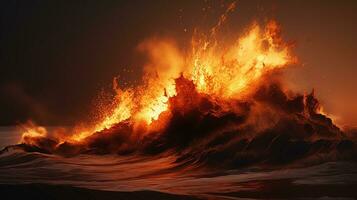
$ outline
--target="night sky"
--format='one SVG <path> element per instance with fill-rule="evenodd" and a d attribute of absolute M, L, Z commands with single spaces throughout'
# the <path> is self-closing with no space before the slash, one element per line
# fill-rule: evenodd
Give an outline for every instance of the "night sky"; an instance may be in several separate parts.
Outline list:
<path fill-rule="evenodd" d="M 0 3 L 1 11 L 0 93 L 0 125 L 11 125 L 31 119 L 43 125 L 70 125 L 86 118 L 90 112 L 94 100 L 102 88 L 109 88 L 113 77 L 119 75 L 132 84 L 141 77 L 141 67 L 145 62 L 145 56 L 137 52 L 137 46 L 144 40 L 151 37 L 173 37 L 183 48 L 190 38 L 194 27 L 208 28 L 214 24 L 224 9 L 220 5 L 231 1 L 171 1 L 167 0 L 145 1 L 132 0 L 128 1 L 90 1 L 2 0 Z M 326 111 L 336 117 L 339 125 L 357 126 L 357 63 L 356 59 L 357 45 L 357 1 L 273 1 L 243 0 L 238 2 L 236 10 L 229 19 L 229 32 L 238 34 L 254 20 L 263 21 L 272 18 L 276 19 L 282 26 L 284 38 L 297 44 L 294 53 L 299 57 L 299 64 L 285 71 L 285 78 L 290 88 L 299 92 L 310 91 L 314 88 Z"/>

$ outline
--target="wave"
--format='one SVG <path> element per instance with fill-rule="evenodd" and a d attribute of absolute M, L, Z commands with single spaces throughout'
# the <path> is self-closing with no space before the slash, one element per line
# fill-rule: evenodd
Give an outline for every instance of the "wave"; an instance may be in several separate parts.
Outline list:
<path fill-rule="evenodd" d="M 158 129 L 149 130 L 137 128 L 128 121 L 123 121 L 108 129 L 95 133 L 79 143 L 60 142 L 50 137 L 33 137 L 21 144 L 7 147 L 1 152 L 6 152 L 9 148 L 21 149 L 28 152 L 38 152 L 46 154 L 55 154 L 69 157 L 87 154 L 103 155 L 108 154 L 134 156 L 150 156 L 171 155 L 175 156 L 175 163 L 184 166 L 190 165 L 194 166 L 230 169 L 261 165 L 267 167 L 286 165 L 312 165 L 330 161 L 356 161 L 357 150 L 354 140 L 349 137 L 334 124 L 331 119 L 319 112 L 319 103 L 313 93 L 305 95 L 293 94 L 284 91 L 279 83 L 273 82 L 259 86 L 254 94 L 245 99 L 224 101 L 197 92 L 193 83 L 182 76 L 176 80 L 177 95 L 169 98 L 169 109 L 160 115 L 158 122 L 164 121 L 165 126 Z"/>

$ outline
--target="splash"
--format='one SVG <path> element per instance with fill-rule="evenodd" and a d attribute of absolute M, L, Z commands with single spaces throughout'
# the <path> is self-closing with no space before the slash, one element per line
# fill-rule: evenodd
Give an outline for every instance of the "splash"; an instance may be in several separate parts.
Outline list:
<path fill-rule="evenodd" d="M 22 132 L 21 142 L 23 143 L 32 144 L 34 138 L 48 137 L 47 136 L 47 131 L 45 127 L 36 125 L 36 124 L 31 121 L 29 121 L 25 124 L 23 124 L 19 127 Z"/>
<path fill-rule="evenodd" d="M 224 98 L 237 98 L 241 97 L 243 93 L 248 92 L 251 87 L 259 81 L 264 75 L 273 70 L 284 67 L 293 62 L 288 46 L 282 43 L 279 35 L 280 29 L 275 21 L 270 21 L 263 30 L 258 24 L 254 23 L 246 34 L 238 39 L 233 44 L 222 51 L 218 41 L 211 42 L 209 41 L 198 41 L 194 48 L 192 55 L 191 68 L 188 72 L 189 79 L 193 80 L 199 92 Z"/>
<path fill-rule="evenodd" d="M 148 59 L 140 85 L 129 87 L 122 87 L 118 78 L 113 78 L 113 88 L 115 96 L 111 104 L 103 106 L 100 110 L 102 117 L 92 125 L 80 125 L 64 134 L 48 136 L 46 128 L 32 126 L 24 132 L 22 143 L 29 150 L 66 155 L 75 155 L 83 153 L 112 153 L 125 154 L 135 152 L 154 154 L 174 151 L 178 160 L 189 158 L 198 162 L 218 162 L 229 154 L 229 159 L 220 163 L 228 162 L 227 167 L 237 161 L 249 163 L 260 162 L 267 158 L 281 160 L 290 157 L 282 154 L 294 152 L 296 156 L 289 156 L 295 159 L 305 156 L 309 156 L 311 152 L 319 152 L 314 142 L 323 140 L 333 150 L 342 138 L 342 133 L 332 120 L 322 113 L 321 107 L 313 93 L 302 95 L 287 92 L 279 81 L 271 78 L 280 70 L 297 61 L 291 52 L 291 47 L 281 38 L 281 29 L 277 22 L 272 20 L 262 25 L 256 22 L 252 23 L 241 35 L 228 41 L 218 32 L 235 6 L 231 4 L 215 26 L 207 34 L 195 31 L 188 49 L 181 50 L 173 39 L 165 38 L 155 38 L 144 41 L 137 48 L 146 54 Z M 341 145 L 350 149 L 348 142 Z M 275 150 L 286 146 L 286 151 Z M 221 155 L 213 159 L 209 158 L 215 155 Z"/>
<path fill-rule="evenodd" d="M 228 46 L 217 39 L 217 27 L 223 23 L 224 16 L 215 28 L 211 29 L 211 34 L 208 36 L 197 34 L 192 38 L 190 54 L 185 55 L 180 51 L 173 40 L 165 39 L 157 39 L 148 40 L 139 45 L 139 49 L 148 54 L 149 62 L 144 68 L 143 84 L 132 88 L 120 88 L 118 80 L 114 78 L 113 87 L 116 93 L 114 109 L 109 110 L 101 121 L 97 122 L 95 126 L 87 130 L 74 133 L 70 140 L 80 141 L 94 133 L 109 129 L 113 126 L 123 121 L 127 120 L 138 126 L 143 126 L 149 129 L 153 121 L 157 121 L 162 113 L 169 109 L 168 102 L 170 98 L 176 95 L 176 90 L 175 79 L 182 75 L 188 80 L 192 80 L 198 92 L 222 99 L 239 99 L 250 93 L 257 84 L 261 81 L 263 76 L 277 69 L 282 68 L 295 61 L 290 54 L 289 46 L 284 43 L 280 37 L 280 29 L 278 25 L 275 21 L 270 21 L 263 28 L 256 23 L 253 23 L 247 32 L 234 41 Z"/>
<path fill-rule="evenodd" d="M 73 128 L 63 128 L 54 130 L 39 126 L 31 122 L 21 126 L 23 133 L 20 144 L 7 146 L 0 153 L 4 161 L 5 179 L 17 182 L 29 181 L 29 169 L 32 176 L 44 182 L 76 185 L 80 187 L 116 190 L 130 190 L 151 189 L 172 193 L 202 195 L 204 199 L 213 194 L 212 198 L 222 198 L 222 194 L 237 194 L 241 191 L 244 199 L 251 192 L 251 197 L 268 195 L 277 182 L 261 182 L 259 178 L 267 179 L 270 173 L 274 178 L 283 169 L 310 176 L 315 167 L 302 171 L 303 167 L 325 163 L 326 174 L 322 173 L 321 178 L 330 173 L 331 163 L 335 169 L 340 160 L 348 166 L 340 168 L 344 172 L 352 166 L 349 161 L 357 161 L 357 143 L 355 138 L 342 132 L 324 111 L 314 93 L 298 94 L 287 89 L 279 79 L 280 70 L 290 66 L 296 59 L 291 52 L 291 46 L 282 40 L 280 25 L 275 21 L 269 21 L 264 24 L 254 22 L 243 32 L 231 40 L 220 34 L 220 29 L 225 23 L 229 14 L 235 7 L 234 3 L 229 6 L 216 25 L 206 33 L 196 30 L 188 47 L 181 49 L 172 38 L 152 38 L 141 43 L 137 48 L 147 55 L 148 62 L 143 67 L 143 77 L 139 85 L 124 88 L 120 78 L 113 78 L 114 97 L 109 104 L 100 104 L 99 119 L 92 124 L 79 124 Z M 300 179 L 285 181 L 287 177 L 283 172 L 283 177 L 277 178 L 284 185 L 291 183 L 293 188 Z M 11 149 L 19 149 L 26 153 L 7 154 Z M 330 180 L 335 181 L 336 173 L 332 173 Z M 251 188 L 263 189 L 261 194 Z M 260 181 L 252 184 L 245 179 Z M 347 170 L 341 177 L 351 173 Z M 30 155 L 27 152 L 39 152 Z M 290 174 L 295 179 L 297 174 Z M 32 170 L 38 167 L 42 170 Z"/>

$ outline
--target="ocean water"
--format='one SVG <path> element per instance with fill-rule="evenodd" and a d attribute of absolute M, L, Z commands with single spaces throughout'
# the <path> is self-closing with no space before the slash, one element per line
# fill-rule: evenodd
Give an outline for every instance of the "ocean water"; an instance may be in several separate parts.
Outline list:
<path fill-rule="evenodd" d="M 357 195 L 355 191 L 357 187 L 357 164 L 353 162 L 332 162 L 301 168 L 291 168 L 283 167 L 272 169 L 268 169 L 253 167 L 236 170 L 227 170 L 211 169 L 204 166 L 194 165 L 184 166 L 175 164 L 175 156 L 168 154 L 152 157 L 135 155 L 131 156 L 107 155 L 83 155 L 67 158 L 55 155 L 48 155 L 37 153 L 30 153 L 17 150 L 10 150 L 0 156 L 0 184 L 15 184 L 38 183 L 68 185 L 99 190 L 122 191 L 154 190 L 167 193 L 191 195 L 210 199 L 214 198 L 231 199 L 271 199 L 275 198 L 282 199 L 307 199 L 311 198 L 330 199 L 355 199 Z M 3 147 L 7 145 L 16 143 L 20 138 L 18 131 L 12 127 L 0 128 L 0 146 Z"/>

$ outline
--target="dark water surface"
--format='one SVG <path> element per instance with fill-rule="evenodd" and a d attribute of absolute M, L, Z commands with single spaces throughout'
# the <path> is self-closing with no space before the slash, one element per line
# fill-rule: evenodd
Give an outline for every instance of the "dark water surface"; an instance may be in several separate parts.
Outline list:
<path fill-rule="evenodd" d="M 175 157 L 171 155 L 163 155 L 154 157 L 134 156 L 102 155 L 84 155 L 68 158 L 55 155 L 48 155 L 37 153 L 27 153 L 16 149 L 0 155 L 0 184 L 9 185 L 29 184 L 58 185 L 64 185 L 102 191 L 140 191 L 147 190 L 180 195 L 188 195 L 201 198 L 216 199 L 345 199 L 355 199 L 357 195 L 357 164 L 352 162 L 331 162 L 303 168 L 280 168 L 276 169 L 248 168 L 241 170 L 229 170 L 221 171 L 209 170 L 201 166 L 179 166 L 175 164 Z M 16 143 L 20 135 L 12 128 L 1 128 L 1 146 Z"/>

